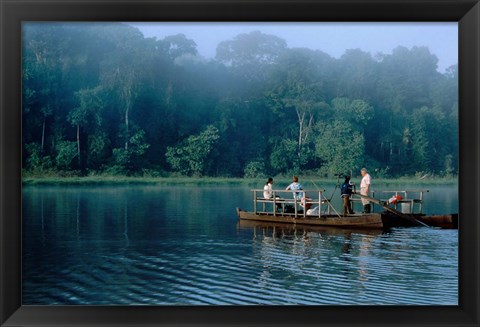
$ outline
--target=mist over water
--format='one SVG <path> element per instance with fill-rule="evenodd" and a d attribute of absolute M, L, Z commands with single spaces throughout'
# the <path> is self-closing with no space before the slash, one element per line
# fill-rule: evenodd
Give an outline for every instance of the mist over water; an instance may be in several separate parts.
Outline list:
<path fill-rule="evenodd" d="M 301 304 L 314 305 L 362 305 L 377 304 L 458 305 L 458 231 L 421 228 L 394 229 L 388 232 L 375 231 L 295 228 L 291 226 L 273 226 L 239 222 L 235 212 L 235 207 L 252 208 L 250 188 L 243 186 L 93 186 L 74 186 L 60 187 L 28 186 L 23 188 L 23 304 L 48 304 L 217 305 L 231 304 L 240 305 L 260 304 L 275 305 Z M 458 212 L 458 198 L 455 187 L 429 186 L 424 212 Z"/>

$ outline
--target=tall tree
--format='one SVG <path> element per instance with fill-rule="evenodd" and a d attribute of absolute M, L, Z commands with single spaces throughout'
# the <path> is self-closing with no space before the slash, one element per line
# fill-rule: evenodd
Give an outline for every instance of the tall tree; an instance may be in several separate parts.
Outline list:
<path fill-rule="evenodd" d="M 341 97 L 358 98 L 370 101 L 374 98 L 375 91 L 378 72 L 378 66 L 377 62 L 370 54 L 359 49 L 347 49 L 340 59 L 335 63 L 334 68 L 337 73 L 335 77 L 336 85 L 336 96 Z"/>
<path fill-rule="evenodd" d="M 123 130 L 124 150 L 128 151 L 130 136 L 130 115 L 138 95 L 142 80 L 148 75 L 148 65 L 144 65 L 150 57 L 148 51 L 145 47 L 146 43 L 143 43 L 143 36 L 138 30 L 131 27 L 122 25 L 117 31 L 107 30 L 114 36 L 113 39 L 116 40 L 115 47 L 104 60 L 102 64 L 102 71 L 101 80 L 104 87 L 113 91 L 118 98 L 120 108 L 122 108 L 121 113 L 123 117 Z"/>
<path fill-rule="evenodd" d="M 196 43 L 192 40 L 187 38 L 184 34 L 177 34 L 175 35 L 168 36 L 158 42 L 161 48 L 161 50 L 168 54 L 169 58 L 173 60 L 184 55 L 188 54 L 193 55 L 197 55 L 198 52 L 196 47 L 197 47 Z"/>
<path fill-rule="evenodd" d="M 221 62 L 233 68 L 235 72 L 251 83 L 256 82 L 263 81 L 266 77 L 269 66 L 275 64 L 280 55 L 287 49 L 286 41 L 276 36 L 262 33 L 258 30 L 247 34 L 239 34 L 231 40 L 220 42 L 216 50 L 216 59 Z"/>
<path fill-rule="evenodd" d="M 318 72 L 313 60 L 317 53 L 303 49 L 289 51 L 281 58 L 277 67 L 271 73 L 271 89 L 268 94 L 274 111 L 288 111 L 292 110 L 294 113 L 296 126 L 295 130 L 297 147 L 296 152 L 296 164 L 297 168 L 302 168 L 307 162 L 313 158 L 313 151 L 308 151 L 313 142 L 312 133 L 315 119 L 325 116 L 328 110 L 328 105 L 324 100 L 325 91 L 323 87 L 324 85 L 318 77 Z"/>
<path fill-rule="evenodd" d="M 67 119 L 69 120 L 72 125 L 76 126 L 77 155 L 78 159 L 78 163 L 81 168 L 82 165 L 82 160 L 80 138 L 80 128 L 88 126 L 85 130 L 88 134 L 88 130 L 93 130 L 99 127 L 101 122 L 101 109 L 103 105 L 99 94 L 101 90 L 100 87 L 92 89 L 83 89 L 74 93 L 78 100 L 78 106 L 73 109 L 69 114 Z"/>

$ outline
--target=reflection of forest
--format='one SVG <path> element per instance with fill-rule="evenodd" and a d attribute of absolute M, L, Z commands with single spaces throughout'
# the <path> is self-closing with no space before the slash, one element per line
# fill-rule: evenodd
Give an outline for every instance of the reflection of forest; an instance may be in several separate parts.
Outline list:
<path fill-rule="evenodd" d="M 29 220 L 39 216 L 42 240 L 49 238 L 53 240 L 62 240 L 66 238 L 80 242 L 87 238 L 100 240 L 105 238 L 124 239 L 128 244 L 129 238 L 129 198 L 116 191 L 102 188 L 92 189 L 87 192 L 74 188 L 69 190 L 53 188 L 44 189 L 40 188 L 29 192 L 27 201 L 23 208 L 25 216 L 30 216 Z M 35 221 L 32 226 L 36 226 Z"/>
<path fill-rule="evenodd" d="M 409 301 L 418 301 L 417 286 L 430 301 L 441 292 L 448 291 L 447 286 L 431 287 L 440 283 L 451 283 L 456 277 L 454 233 L 429 229 L 399 229 L 383 235 L 381 231 L 348 230 L 313 226 L 296 226 L 289 224 L 270 224 L 262 222 L 239 221 L 232 209 L 245 192 L 244 187 L 170 187 L 148 186 L 96 187 L 60 187 L 28 186 L 23 189 L 23 242 L 26 283 L 28 291 L 50 289 L 52 294 L 58 294 L 58 280 L 68 281 L 67 288 L 77 295 L 78 287 L 85 290 L 79 295 L 89 301 L 117 301 L 109 296 L 121 294 L 123 290 L 171 296 L 168 300 L 178 298 L 178 292 L 194 283 L 199 296 L 215 303 L 233 303 L 246 302 L 281 304 L 295 303 L 316 304 L 320 301 L 349 304 L 375 299 L 381 304 L 385 294 L 389 296 L 388 303 L 397 303 L 391 284 L 402 287 Z M 50 301 L 51 299 L 28 293 L 29 300 Z M 251 203 L 250 197 L 245 195 L 245 203 Z M 92 283 L 90 288 L 85 288 L 86 283 Z"/>
<path fill-rule="evenodd" d="M 292 171 L 315 171 L 323 175 L 347 172 L 368 162 L 377 177 L 423 174 L 455 175 L 458 169 L 458 69 L 456 64 L 442 73 L 437 71 L 438 58 L 425 47 L 398 47 L 389 54 L 374 55 L 358 50 L 347 50 L 338 60 L 321 51 L 288 47 L 284 39 L 258 32 L 243 34 L 218 44 L 216 58 L 208 61 L 198 56 L 196 44 L 181 33 L 160 40 L 144 37 L 138 29 L 125 24 L 28 23 L 22 26 L 23 165 L 26 171 L 35 174 L 86 175 L 101 171 L 113 174 L 142 174 L 155 177 L 169 175 L 255 177 L 265 175 L 284 175 Z"/>

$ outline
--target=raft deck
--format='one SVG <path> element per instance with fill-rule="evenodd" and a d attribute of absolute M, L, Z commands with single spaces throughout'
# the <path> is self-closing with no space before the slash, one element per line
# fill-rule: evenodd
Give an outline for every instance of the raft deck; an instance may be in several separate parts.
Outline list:
<path fill-rule="evenodd" d="M 302 190 L 298 191 L 273 190 L 273 199 L 263 199 L 263 189 L 253 189 L 253 213 L 237 208 L 237 214 L 240 219 L 252 221 L 260 221 L 272 223 L 282 223 L 298 225 L 324 226 L 346 228 L 385 229 L 395 227 L 407 227 L 418 226 L 400 215 L 396 215 L 386 211 L 366 214 L 350 214 L 343 216 L 334 208 L 330 200 L 326 198 L 323 191 Z M 422 213 L 423 193 L 429 190 L 406 190 L 404 191 L 382 191 L 382 193 L 389 193 L 394 195 L 403 194 L 403 199 L 392 206 L 401 210 L 410 217 L 432 227 L 436 227 L 452 229 L 458 229 L 458 214 L 436 215 L 426 215 Z M 300 200 L 299 192 L 308 195 L 306 200 Z M 414 193 L 420 194 L 418 198 L 408 198 L 408 195 Z M 352 199 L 354 203 L 361 200 L 354 195 Z M 416 206 L 417 212 L 413 212 Z M 310 209 L 314 208 L 313 213 Z"/>

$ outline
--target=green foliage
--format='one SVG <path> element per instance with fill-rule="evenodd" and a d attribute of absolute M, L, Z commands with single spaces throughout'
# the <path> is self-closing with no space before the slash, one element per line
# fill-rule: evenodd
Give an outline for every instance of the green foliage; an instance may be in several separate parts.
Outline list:
<path fill-rule="evenodd" d="M 102 107 L 102 100 L 100 96 L 101 89 L 98 87 L 94 89 L 82 89 L 78 91 L 74 94 L 78 101 L 78 106 L 76 107 L 69 113 L 67 118 L 72 125 L 83 125 L 88 123 L 90 127 L 95 127 L 101 124 L 101 120 L 100 115 L 100 111 Z"/>
<path fill-rule="evenodd" d="M 108 152 L 107 150 L 109 146 L 109 140 L 104 132 L 94 135 L 89 138 L 88 157 L 88 166 L 97 168 L 102 166 L 108 157 Z"/>
<path fill-rule="evenodd" d="M 169 56 L 172 59 L 188 54 L 195 55 L 197 54 L 196 44 L 193 40 L 187 39 L 184 34 L 178 34 L 176 35 L 168 36 L 159 42 L 162 48 Z"/>
<path fill-rule="evenodd" d="M 437 71 L 437 58 L 426 47 L 398 47 L 390 54 L 372 55 L 357 49 L 349 49 L 338 59 L 316 50 L 289 48 L 283 39 L 256 31 L 218 43 L 216 60 L 206 60 L 199 56 L 195 42 L 180 34 L 168 36 L 161 40 L 143 37 L 141 32 L 128 24 L 108 23 L 26 23 L 22 40 L 22 119 L 23 163 L 27 172 L 36 173 L 61 171 L 65 174 L 84 174 L 99 173 L 158 176 L 174 173 L 189 176 L 215 176 L 248 177 L 302 174 L 308 171 L 326 174 L 354 171 L 365 165 L 377 176 L 393 177 L 427 172 L 434 175 L 455 176 L 458 171 L 458 65 L 452 66 L 443 74 Z"/>
<path fill-rule="evenodd" d="M 127 174 L 127 175 L 139 170 L 142 166 L 142 157 L 150 146 L 145 140 L 145 131 L 139 130 L 129 138 L 129 143 L 130 145 L 127 149 L 123 148 L 113 148 L 113 155 L 114 165 L 112 171 L 115 173 L 123 173 Z"/>
<path fill-rule="evenodd" d="M 374 116 L 374 111 L 373 107 L 369 105 L 366 101 L 358 99 L 356 100 L 351 100 L 348 98 L 336 98 L 332 100 L 332 108 L 335 112 L 335 115 L 338 119 L 350 122 L 350 123 L 355 124 L 362 128 L 366 127 L 373 118 Z"/>
<path fill-rule="evenodd" d="M 248 163 L 245 167 L 244 172 L 244 177 L 247 178 L 263 178 L 267 175 L 265 174 L 266 170 L 265 164 L 262 160 L 258 160 L 252 161 Z"/>
<path fill-rule="evenodd" d="M 42 156 L 41 145 L 34 143 L 30 143 L 25 145 L 26 155 L 27 159 L 26 162 L 26 169 L 31 171 L 35 171 L 44 172 L 50 170 L 53 166 L 52 159 L 48 156 Z"/>
<path fill-rule="evenodd" d="M 189 137 L 175 146 L 167 148 L 166 157 L 168 162 L 174 170 L 182 174 L 192 176 L 200 176 L 207 172 L 210 163 L 209 160 L 215 145 L 219 139 L 219 132 L 217 128 L 212 125 L 210 125 L 198 135 L 193 135 Z"/>
<path fill-rule="evenodd" d="M 444 162 L 444 168 L 445 168 L 444 172 L 444 176 L 451 177 L 449 176 L 453 176 L 456 170 L 454 160 L 453 161 L 454 156 L 450 154 L 448 155 L 446 155 Z"/>
<path fill-rule="evenodd" d="M 273 35 L 264 34 L 259 31 L 254 31 L 247 34 L 241 34 L 237 36 L 232 40 L 221 42 L 218 46 L 216 52 L 216 59 L 220 61 L 228 63 L 235 67 L 247 67 L 258 66 L 264 64 L 273 64 L 286 48 L 287 44 L 284 40 Z"/>
<path fill-rule="evenodd" d="M 275 144 L 270 156 L 270 164 L 273 169 L 275 173 L 283 172 L 287 172 L 293 169 L 298 169 L 299 167 L 295 165 L 298 164 L 297 157 L 297 149 L 298 145 L 295 141 L 288 139 L 283 139 Z"/>
<path fill-rule="evenodd" d="M 274 64 L 282 53 L 286 50 L 287 46 L 286 41 L 273 35 L 264 34 L 258 31 L 254 31 L 247 34 L 241 34 L 237 36 L 232 40 L 220 42 L 216 50 L 216 59 L 225 64 L 232 67 L 234 73 L 239 75 L 247 81 L 252 82 L 264 81 L 270 65 Z"/>
<path fill-rule="evenodd" d="M 331 176 L 339 173 L 343 174 L 352 170 L 358 170 L 362 164 L 365 148 L 363 135 L 359 132 L 354 130 L 351 123 L 344 121 L 334 121 L 333 123 L 324 125 L 318 125 L 319 135 L 316 142 L 316 155 L 320 158 L 323 163 L 321 171 Z"/>
<path fill-rule="evenodd" d="M 40 145 L 34 143 L 30 143 L 25 145 L 26 155 L 27 153 L 26 168 L 29 169 L 35 168 L 37 167 L 41 167 L 42 163 L 41 150 Z"/>
<path fill-rule="evenodd" d="M 76 142 L 66 141 L 63 140 L 58 142 L 56 147 L 57 151 L 57 156 L 56 154 L 55 160 L 57 167 L 61 170 L 68 170 L 73 168 L 73 161 L 78 155 Z"/>

